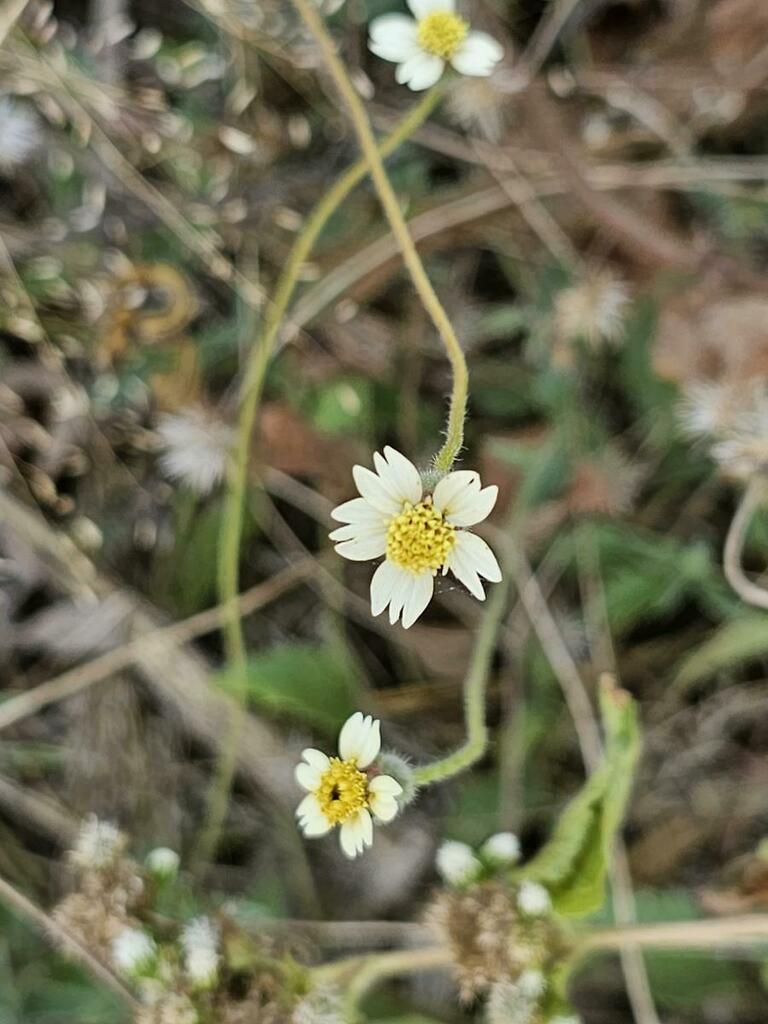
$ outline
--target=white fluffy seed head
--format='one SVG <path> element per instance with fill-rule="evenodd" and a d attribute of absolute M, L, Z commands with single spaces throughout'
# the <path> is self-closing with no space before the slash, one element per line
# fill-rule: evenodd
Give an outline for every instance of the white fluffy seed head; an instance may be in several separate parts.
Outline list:
<path fill-rule="evenodd" d="M 9 172 L 25 164 L 28 160 L 42 144 L 43 138 L 40 120 L 31 108 L 4 96 L 0 101 L 0 170 Z"/>
<path fill-rule="evenodd" d="M 461 885 L 472 881 L 479 873 L 482 867 L 471 847 L 464 843 L 450 840 L 442 843 L 437 851 L 435 863 L 438 872 L 443 880 L 450 885 Z"/>
<path fill-rule="evenodd" d="M 217 419 L 202 409 L 189 407 L 175 414 L 161 416 L 157 428 L 158 441 L 161 452 L 159 462 L 161 470 L 168 478 L 184 485 L 202 496 L 211 493 L 224 477 L 233 440 L 233 433 L 229 425 Z"/>
<path fill-rule="evenodd" d="M 593 271 L 586 275 L 583 279 L 560 291 L 554 299 L 554 317 L 556 334 L 561 341 L 566 342 L 582 338 L 591 346 L 596 346 L 604 342 L 615 343 L 620 340 L 623 330 L 629 295 L 626 285 L 620 279 L 605 271 Z"/>
<path fill-rule="evenodd" d="M 81 824 L 74 846 L 70 853 L 70 861 L 81 870 L 99 870 L 109 866 L 117 860 L 125 846 L 125 837 L 113 823 L 100 820 L 93 814 L 87 816 Z"/>
<path fill-rule="evenodd" d="M 113 940 L 111 952 L 112 962 L 119 971 L 132 976 L 138 976 L 151 970 L 156 958 L 157 950 L 153 939 L 144 931 L 134 928 L 124 928 Z"/>
<path fill-rule="evenodd" d="M 534 969 L 530 969 L 523 972 L 517 980 L 517 985 L 521 993 L 527 998 L 535 1001 L 539 1000 L 546 990 L 546 981 L 542 972 Z"/>
<path fill-rule="evenodd" d="M 219 935 L 218 930 L 208 917 L 202 916 L 188 922 L 181 935 L 181 943 L 184 954 L 184 967 L 186 975 L 196 989 L 212 988 L 218 979 L 219 955 Z"/>
<path fill-rule="evenodd" d="M 518 984 L 510 979 L 505 979 L 492 984 L 486 1008 L 486 1016 L 487 1024 L 532 1024 L 536 1010 L 536 1002 L 522 992 Z"/>
<path fill-rule="evenodd" d="M 518 837 L 513 832 L 502 832 L 493 835 L 485 842 L 481 850 L 483 856 L 499 865 L 515 864 L 520 858 L 520 845 Z"/>
<path fill-rule="evenodd" d="M 551 898 L 547 889 L 542 885 L 533 881 L 523 881 L 520 887 L 517 898 L 518 907 L 522 913 L 528 916 L 542 916 L 551 910 Z"/>

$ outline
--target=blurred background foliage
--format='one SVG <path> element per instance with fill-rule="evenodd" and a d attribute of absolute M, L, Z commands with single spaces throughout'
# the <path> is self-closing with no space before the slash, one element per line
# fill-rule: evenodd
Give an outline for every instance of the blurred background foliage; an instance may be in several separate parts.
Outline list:
<path fill-rule="evenodd" d="M 471 409 L 464 460 L 502 491 L 487 539 L 510 520 L 566 650 L 591 692 L 601 671 L 613 671 L 639 702 L 646 738 L 625 837 L 641 921 L 659 921 L 766 908 L 768 873 L 758 847 L 768 828 L 768 632 L 764 612 L 746 609 L 723 579 L 721 548 L 745 474 L 687 429 L 709 413 L 700 386 L 737 405 L 768 373 L 766 136 L 768 19 L 764 0 L 586 0 L 574 9 L 535 83 L 520 92 L 513 76 L 551 2 L 485 2 L 471 18 L 506 42 L 507 60 L 492 80 L 457 82 L 436 116 L 389 160 L 390 175 L 470 360 Z M 8 699 L 124 641 L 138 629 L 185 617 L 215 604 L 222 454 L 231 435 L 241 359 L 259 333 L 263 303 L 312 204 L 357 155 L 349 128 L 315 51 L 285 0 L 150 3 L 139 0 L 30 0 L 10 23 L 0 53 L 0 683 Z M 518 595 L 501 634 L 491 687 L 492 753 L 468 776 L 425 796 L 354 866 L 343 864 L 330 841 L 302 847 L 285 813 L 298 799 L 290 774 L 302 744 L 328 742 L 356 707 L 381 716 L 389 742 L 422 761 L 462 738 L 461 682 L 481 608 L 448 581 L 427 614 L 407 633 L 369 617 L 366 566 L 340 565 L 327 540 L 330 507 L 351 495 L 351 466 L 388 442 L 425 465 L 439 438 L 450 377 L 440 347 L 402 272 L 369 184 L 362 185 L 332 219 L 309 265 L 271 370 L 255 436 L 241 572 L 244 589 L 306 559 L 307 573 L 245 622 L 250 659 L 245 683 L 252 723 L 216 861 L 189 883 L 190 907 L 225 898 L 256 922 L 273 916 L 416 920 L 432 884 L 434 847 L 445 836 L 476 844 L 501 827 L 518 831 L 530 856 L 585 773 L 552 658 Z M 79 818 L 92 811 L 119 822 L 140 850 L 166 843 L 193 859 L 216 742 L 217 695 L 238 689 L 212 631 L 182 649 L 142 661 L 6 730 L 0 738 L 0 874 L 47 906 L 67 887 L 61 858 Z M 13 916 L 0 911 L 0 1023 L 107 1024 L 125 1011 Z M 660 1018 L 670 1024 L 763 1024 L 768 1003 L 759 955 L 742 959 L 658 952 L 646 959 Z M 365 49 L 366 22 L 392 4 L 350 0 L 325 10 L 378 130 L 386 131 L 414 100 Z M 383 989 L 365 1005 L 371 1021 L 404 1024 L 466 1020 L 447 989 L 416 982 Z M 605 957 L 578 977 L 574 999 L 587 1024 L 632 1021 L 617 960 Z M 746 564 L 757 572 L 768 560 L 768 515 L 758 514 L 749 532 Z"/>

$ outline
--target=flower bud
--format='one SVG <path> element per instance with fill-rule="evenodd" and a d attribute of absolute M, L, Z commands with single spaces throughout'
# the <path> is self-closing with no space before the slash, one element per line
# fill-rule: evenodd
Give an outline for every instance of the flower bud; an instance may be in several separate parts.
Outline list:
<path fill-rule="evenodd" d="M 149 873 L 159 880 L 169 880 L 175 877 L 178 872 L 180 861 L 179 855 L 172 849 L 165 847 L 159 847 L 152 850 L 146 857 L 145 864 Z"/>
<path fill-rule="evenodd" d="M 438 872 L 444 881 L 450 885 L 462 885 L 473 881 L 481 872 L 482 866 L 470 846 L 464 843 L 450 840 L 442 843 L 437 851 L 435 863 Z"/>
<path fill-rule="evenodd" d="M 485 842 L 481 850 L 481 855 L 489 861 L 498 866 L 512 865 L 518 861 L 520 856 L 520 844 L 516 835 L 511 832 L 502 832 L 493 835 Z"/>

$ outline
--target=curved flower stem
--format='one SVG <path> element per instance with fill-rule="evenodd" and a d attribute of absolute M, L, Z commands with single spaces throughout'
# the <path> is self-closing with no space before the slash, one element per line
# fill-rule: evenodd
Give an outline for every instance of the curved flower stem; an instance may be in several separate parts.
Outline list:
<path fill-rule="evenodd" d="M 467 734 L 465 742 L 453 753 L 433 763 L 416 768 L 414 772 L 414 781 L 421 786 L 443 781 L 462 772 L 478 761 L 485 753 L 488 743 L 488 731 L 486 723 L 486 688 L 495 642 L 507 604 L 508 583 L 505 575 L 505 580 L 495 586 L 482 621 L 464 685 L 465 718 Z"/>
<path fill-rule="evenodd" d="M 765 480 L 759 475 L 751 478 L 743 495 L 729 527 L 724 547 L 723 566 L 726 578 L 735 591 L 746 603 L 768 610 L 768 591 L 749 580 L 745 574 L 742 565 L 743 550 L 748 528 L 754 514 L 765 496 L 766 490 Z"/>
<path fill-rule="evenodd" d="M 417 292 L 442 340 L 452 367 L 453 381 L 445 442 L 434 458 L 434 468 L 443 473 L 448 472 L 462 447 L 468 390 L 468 373 L 464 354 L 452 325 L 431 284 L 410 234 L 396 195 L 386 174 L 366 112 L 313 0 L 292 0 L 305 24 L 316 40 L 339 92 L 347 105 L 360 147 L 364 155 L 383 209 L 399 247 L 405 264 Z"/>
<path fill-rule="evenodd" d="M 196 859 L 198 864 L 205 864 L 214 853 L 226 811 L 231 783 L 234 774 L 237 745 L 245 700 L 246 654 L 237 599 L 239 587 L 239 555 L 242 536 L 250 441 L 266 374 L 288 306 L 294 293 L 301 270 L 328 220 L 368 171 L 368 160 L 363 159 L 351 166 L 323 197 L 312 212 L 294 245 L 268 308 L 262 334 L 250 351 L 242 384 L 236 442 L 229 474 L 218 563 L 218 585 L 222 611 L 224 644 L 227 661 L 236 668 L 234 678 L 238 687 L 234 694 L 238 707 L 234 714 L 229 735 L 223 745 L 208 800 L 207 818 L 199 841 Z M 442 92 L 437 86 L 427 93 L 377 149 L 380 159 L 389 155 L 423 123 L 435 106 Z"/>

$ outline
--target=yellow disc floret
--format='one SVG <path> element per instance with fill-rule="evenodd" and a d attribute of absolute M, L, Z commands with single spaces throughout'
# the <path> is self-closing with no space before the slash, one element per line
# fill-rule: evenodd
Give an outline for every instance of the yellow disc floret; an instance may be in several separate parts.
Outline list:
<path fill-rule="evenodd" d="M 455 542 L 455 528 L 446 522 L 441 512 L 436 509 L 429 497 L 416 505 L 405 503 L 403 511 L 390 522 L 387 533 L 386 558 L 400 567 L 418 574 L 429 568 L 434 573 L 443 566 Z"/>
<path fill-rule="evenodd" d="M 435 11 L 420 19 L 417 26 L 417 43 L 424 50 L 444 60 L 450 60 L 466 37 L 469 29 L 469 24 L 455 14 L 443 11 Z"/>
<path fill-rule="evenodd" d="M 315 794 L 323 814 L 331 824 L 341 824 L 368 805 L 368 785 L 367 776 L 358 769 L 355 760 L 343 760 L 339 758 L 331 758 L 329 767 L 324 771 L 318 788 Z"/>

